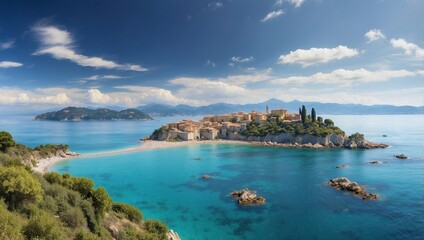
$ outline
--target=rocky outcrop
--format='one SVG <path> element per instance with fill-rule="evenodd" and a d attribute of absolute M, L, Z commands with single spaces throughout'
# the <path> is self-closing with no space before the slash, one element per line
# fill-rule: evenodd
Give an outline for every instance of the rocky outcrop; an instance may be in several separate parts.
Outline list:
<path fill-rule="evenodd" d="M 373 143 L 366 140 L 359 141 L 351 140 L 347 138 L 346 140 L 345 138 L 344 146 L 345 148 L 354 149 L 369 149 L 382 148 L 386 148 L 389 146 L 385 144 L 383 144 Z"/>
<path fill-rule="evenodd" d="M 202 179 L 206 179 L 204 180 L 209 179 L 212 178 L 208 175 L 204 175 L 203 174 Z"/>
<path fill-rule="evenodd" d="M 171 228 L 168 233 L 168 239 L 171 240 L 181 240 L 181 239 L 176 231 L 175 233 Z"/>
<path fill-rule="evenodd" d="M 365 191 L 365 187 L 362 186 L 354 182 L 349 181 L 348 179 L 344 177 L 339 177 L 341 178 L 335 178 L 330 180 L 328 183 L 335 188 L 344 191 L 349 191 L 354 193 L 354 195 L 358 196 L 365 200 L 374 199 L 378 199 L 378 196 L 375 194 L 369 193 Z"/>
<path fill-rule="evenodd" d="M 375 160 L 368 162 L 370 164 L 382 164 L 382 162 Z"/>
<path fill-rule="evenodd" d="M 265 146 L 293 147 L 298 148 L 310 148 L 314 149 L 331 148 L 367 149 L 380 148 L 385 148 L 389 145 L 370 142 L 364 139 L 356 140 L 340 134 L 330 134 L 323 136 L 316 136 L 308 134 L 304 135 L 298 135 L 290 133 L 273 134 L 269 134 L 265 136 L 250 136 L 242 135 L 235 127 L 234 129 L 222 128 L 218 138 L 225 140 L 242 141 L 260 143 Z M 179 136 L 183 133 L 172 131 L 166 128 L 162 128 L 155 131 L 150 137 L 152 140 L 167 141 L 170 139 L 177 137 L 181 140 L 185 140 L 186 136 Z M 181 134 L 177 136 L 174 134 Z"/>
<path fill-rule="evenodd" d="M 252 191 L 248 189 L 243 189 L 241 190 L 232 192 L 231 195 L 237 198 L 237 203 L 241 205 L 261 205 L 265 204 L 265 198 L 261 196 L 257 196 L 255 191 Z"/>
<path fill-rule="evenodd" d="M 408 157 L 406 155 L 402 154 L 398 155 L 395 155 L 396 158 L 401 159 L 407 159 Z"/>

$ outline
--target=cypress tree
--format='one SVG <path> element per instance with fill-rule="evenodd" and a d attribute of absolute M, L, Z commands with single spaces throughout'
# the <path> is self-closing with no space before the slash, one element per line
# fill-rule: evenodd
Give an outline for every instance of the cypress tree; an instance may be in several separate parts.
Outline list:
<path fill-rule="evenodd" d="M 300 107 L 299 108 L 299 114 L 302 115 L 302 111 Z"/>
<path fill-rule="evenodd" d="M 315 122 L 316 120 L 316 112 L 314 108 L 313 107 L 311 112 L 312 122 Z"/>
<path fill-rule="evenodd" d="M 307 114 L 307 111 L 305 106 L 303 104 L 302 106 L 301 115 L 302 123 L 305 123 L 307 115 L 306 117 Z"/>

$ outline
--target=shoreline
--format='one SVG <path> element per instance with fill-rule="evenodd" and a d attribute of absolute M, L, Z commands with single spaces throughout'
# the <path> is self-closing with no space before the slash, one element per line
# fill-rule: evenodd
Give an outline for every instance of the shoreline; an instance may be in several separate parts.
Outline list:
<path fill-rule="evenodd" d="M 33 170 L 43 174 L 49 171 L 49 168 L 54 164 L 71 159 L 84 158 L 96 157 L 109 156 L 136 152 L 153 150 L 169 148 L 182 147 L 194 145 L 224 144 L 241 145 L 246 145 L 264 147 L 290 148 L 299 149 L 327 149 L 342 148 L 340 147 L 329 147 L 318 144 L 286 144 L 282 143 L 262 142 L 251 141 L 229 140 L 225 140 L 219 139 L 217 140 L 204 140 L 172 142 L 165 141 L 147 140 L 142 141 L 140 145 L 133 147 L 126 148 L 117 150 L 93 153 L 72 155 L 68 155 L 65 157 L 60 157 L 60 156 L 42 159 L 38 162 L 36 167 L 33 167 Z"/>
<path fill-rule="evenodd" d="M 251 142 L 238 141 L 224 140 L 216 140 L 194 141 L 171 142 L 163 141 L 143 141 L 139 146 L 110 151 L 100 152 L 97 153 L 79 154 L 76 156 L 70 156 L 62 157 L 58 156 L 39 160 L 36 167 L 31 168 L 36 172 L 44 174 L 49 171 L 49 168 L 53 165 L 60 162 L 65 161 L 72 159 L 85 158 L 96 157 L 109 156 L 136 152 L 154 150 L 168 148 L 181 147 L 193 145 L 210 144 L 225 144 L 248 145 L 258 145 Z"/>

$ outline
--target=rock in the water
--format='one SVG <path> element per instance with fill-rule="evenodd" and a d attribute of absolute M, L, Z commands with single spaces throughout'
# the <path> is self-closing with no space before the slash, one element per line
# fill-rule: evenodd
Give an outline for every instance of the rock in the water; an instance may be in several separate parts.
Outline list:
<path fill-rule="evenodd" d="M 382 135 L 382 137 L 387 137 L 387 135 Z"/>
<path fill-rule="evenodd" d="M 372 199 L 376 199 L 379 197 L 375 194 L 369 193 L 365 191 L 365 187 L 364 187 L 360 185 L 355 182 L 351 182 L 351 181 L 344 177 L 339 177 L 341 178 L 335 178 L 330 180 L 328 183 L 335 188 L 340 190 L 353 192 L 355 195 L 360 196 L 362 199 L 367 200 Z"/>
<path fill-rule="evenodd" d="M 336 168 L 346 168 L 350 166 L 347 165 L 337 165 Z"/>
<path fill-rule="evenodd" d="M 408 157 L 406 155 L 402 154 L 398 155 L 395 155 L 396 158 L 401 159 L 407 159 Z"/>
<path fill-rule="evenodd" d="M 375 160 L 368 162 L 370 164 L 382 164 L 382 162 Z"/>
<path fill-rule="evenodd" d="M 195 160 L 201 160 L 201 158 L 199 157 L 195 158 L 193 159 Z"/>
<path fill-rule="evenodd" d="M 261 196 L 257 196 L 255 192 L 248 189 L 242 189 L 244 190 L 234 191 L 230 194 L 235 197 L 237 197 L 237 203 L 241 205 L 260 205 L 265 204 L 265 198 Z"/>
<path fill-rule="evenodd" d="M 211 177 L 208 175 L 203 175 L 202 178 L 205 179 L 209 179 Z"/>

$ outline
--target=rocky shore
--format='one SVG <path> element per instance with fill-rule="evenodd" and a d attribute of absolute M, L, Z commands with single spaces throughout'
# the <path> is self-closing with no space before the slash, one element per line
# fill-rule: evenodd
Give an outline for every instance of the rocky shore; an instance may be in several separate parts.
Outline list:
<path fill-rule="evenodd" d="M 378 199 L 378 196 L 375 194 L 366 192 L 364 187 L 360 185 L 355 182 L 351 182 L 351 181 L 344 177 L 339 177 L 341 178 L 337 178 L 331 179 L 328 183 L 328 184 L 339 190 L 345 191 L 349 191 L 354 193 L 354 195 L 361 197 L 363 200 Z"/>

